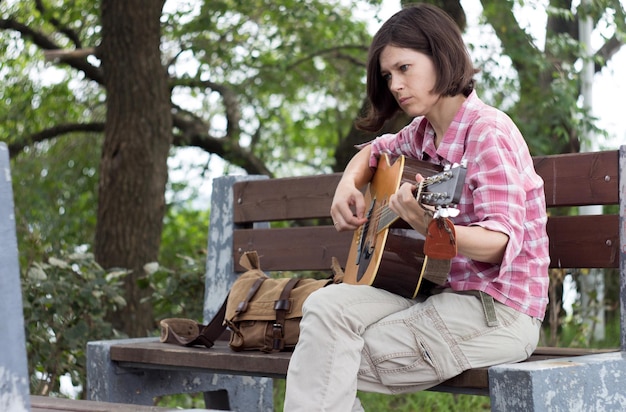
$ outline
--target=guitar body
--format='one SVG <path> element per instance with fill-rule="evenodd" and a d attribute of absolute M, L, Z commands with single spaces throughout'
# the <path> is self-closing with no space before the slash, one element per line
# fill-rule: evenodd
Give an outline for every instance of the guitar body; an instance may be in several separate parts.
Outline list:
<path fill-rule="evenodd" d="M 359 285 L 368 285 L 384 289 L 405 297 L 414 298 L 418 293 L 422 284 L 422 270 L 426 258 L 423 252 L 425 238 L 403 221 L 399 221 L 379 231 L 379 221 L 387 209 L 390 196 L 397 191 L 401 184 L 405 182 L 415 183 L 415 176 L 418 172 L 425 177 L 432 176 L 441 171 L 440 167 L 429 163 L 401 157 L 392 164 L 387 156 L 383 155 L 380 159 L 377 170 L 365 195 L 366 205 L 370 205 L 368 212 L 368 222 L 355 231 L 345 270 L 344 283 Z"/>

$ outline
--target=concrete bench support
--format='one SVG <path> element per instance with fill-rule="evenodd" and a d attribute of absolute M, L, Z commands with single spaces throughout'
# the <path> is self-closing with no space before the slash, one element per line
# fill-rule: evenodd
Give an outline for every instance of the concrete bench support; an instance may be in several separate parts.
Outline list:
<path fill-rule="evenodd" d="M 626 354 L 622 352 L 602 354 L 533 362 L 495 366 L 489 369 L 491 408 L 494 412 L 522 411 L 529 412 L 559 412 L 616 411 L 623 410 L 626 405 Z"/>
<path fill-rule="evenodd" d="M 0 354 L 0 410 L 18 412 L 30 410 L 28 373 L 23 314 L 22 296 L 20 282 L 20 277 L 14 208 L 8 149 L 5 143 L 0 143 L 0 312 L 5 320 L 0 323 L 0 335 L 2 339 Z"/>
<path fill-rule="evenodd" d="M 270 411 L 266 405 L 272 401 L 272 380 L 267 378 L 255 379 L 247 377 L 190 371 L 161 369 L 136 369 L 117 366 L 109 358 L 111 344 L 149 340 L 154 341 L 153 337 L 112 341 L 100 341 L 90 342 L 88 346 L 88 358 L 91 362 L 88 366 L 88 399 L 97 401 L 146 405 L 153 405 L 155 397 L 171 394 L 183 394 L 207 393 L 215 395 L 232 394 L 226 405 L 221 397 L 208 395 L 211 409 L 242 411 L 249 410 Z M 256 405 L 253 409 L 249 409 L 252 405 Z"/>

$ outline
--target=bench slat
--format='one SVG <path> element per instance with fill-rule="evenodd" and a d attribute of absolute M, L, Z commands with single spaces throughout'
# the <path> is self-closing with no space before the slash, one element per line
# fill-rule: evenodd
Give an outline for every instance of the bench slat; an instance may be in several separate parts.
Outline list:
<path fill-rule="evenodd" d="M 234 205 L 234 222 L 239 224 L 249 222 L 319 218 L 329 216 L 330 206 L 335 189 L 341 176 L 340 174 L 323 175 L 263 180 L 236 183 L 233 187 Z"/>
<path fill-rule="evenodd" d="M 550 243 L 551 267 L 558 268 L 619 268 L 619 215 L 599 215 L 597 216 L 562 216 L 549 218 L 547 227 Z"/>
<path fill-rule="evenodd" d="M 268 354 L 258 351 L 233 352 L 225 341 L 217 341 L 213 347 L 209 349 L 196 347 L 189 348 L 170 344 L 165 344 L 156 340 L 152 342 L 118 344 L 111 346 L 111 360 L 123 363 L 127 362 L 145 365 L 153 365 L 159 368 L 170 366 L 175 368 L 200 369 L 209 371 L 233 374 L 239 374 L 277 378 L 285 378 L 291 354 L 290 352 L 283 352 Z"/>
<path fill-rule="evenodd" d="M 111 346 L 110 359 L 119 363 L 123 367 L 129 367 L 138 366 L 143 368 L 149 365 L 159 369 L 165 369 L 169 366 L 177 369 L 181 368 L 235 374 L 262 376 L 273 378 L 285 378 L 291 354 L 290 352 L 283 352 L 268 354 L 257 351 L 234 352 L 228 347 L 228 343 L 224 341 L 217 341 L 214 347 L 209 349 L 201 348 L 191 348 L 161 343 L 157 340 L 151 342 L 125 343 Z M 488 389 L 488 373 L 487 368 L 476 368 L 464 372 L 460 375 L 442 383 L 441 388 L 455 388 Z M 594 349 L 539 347 L 527 362 L 548 359 L 618 351 L 618 349 L 608 349 L 604 350 Z"/>
<path fill-rule="evenodd" d="M 262 269 L 267 271 L 330 270 L 332 257 L 337 257 L 341 265 L 344 265 L 348 255 L 348 249 L 353 236 L 353 232 L 343 232 L 339 233 L 331 226 L 318 226 L 314 227 L 306 227 L 236 230 L 234 234 L 234 259 L 236 263 L 236 270 L 241 271 L 246 270 L 238 264 L 242 252 L 255 250 L 259 253 Z"/>
<path fill-rule="evenodd" d="M 235 202 L 234 221 L 239 223 L 327 217 L 335 188 L 341 176 L 337 173 L 333 174 L 240 182 L 236 183 L 233 188 Z M 535 157 L 534 164 L 538 174 L 544 178 L 547 207 L 559 206 L 604 205 L 618 203 L 618 151 L 604 151 L 606 152 L 582 153 Z"/>
<path fill-rule="evenodd" d="M 567 154 L 538 157 L 533 158 L 536 171 L 544 179 L 547 207 L 562 206 L 601 205 L 619 204 L 618 175 L 618 167 L 619 157 L 617 151 L 605 151 L 601 152 Z"/>
<path fill-rule="evenodd" d="M 337 257 L 341 265 L 345 265 L 352 237 L 352 232 L 337 233 L 332 226 L 278 228 L 272 229 L 243 229 L 234 231 L 234 261 L 238 262 L 242 252 L 256 250 L 261 257 L 262 268 L 268 271 L 329 270 L 332 256 Z M 601 216 L 566 216 L 550 217 L 547 228 L 550 242 L 551 268 L 619 268 L 619 217 L 615 215 L 603 215 Z M 245 269 L 237 264 L 235 270 L 242 271 Z"/>
<path fill-rule="evenodd" d="M 291 354 L 290 352 L 282 352 L 269 354 L 257 351 L 234 352 L 228 346 L 227 342 L 219 341 L 210 349 L 183 347 L 155 342 L 128 343 L 111 346 L 111 360 L 118 362 L 123 367 L 132 367 L 137 364 L 143 367 L 151 365 L 159 369 L 165 369 L 169 366 L 179 369 L 183 367 L 190 370 L 199 370 L 223 373 L 263 376 L 273 378 L 285 378 Z M 466 372 L 460 376 L 446 382 L 445 386 L 459 386 L 477 388 L 488 388 L 487 368 L 477 368 Z"/>
<path fill-rule="evenodd" d="M 56 411 L 71 412 L 174 412 L 174 409 L 154 406 L 135 405 L 106 402 L 68 399 L 64 398 L 57 398 L 46 396 L 36 396 L 34 395 L 30 397 L 32 412 L 52 412 Z"/>

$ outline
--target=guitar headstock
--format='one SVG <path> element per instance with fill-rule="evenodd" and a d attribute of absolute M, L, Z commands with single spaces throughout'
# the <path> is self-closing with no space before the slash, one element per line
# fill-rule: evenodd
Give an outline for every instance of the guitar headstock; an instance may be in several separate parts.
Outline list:
<path fill-rule="evenodd" d="M 431 176 L 424 179 L 422 192 L 420 193 L 418 201 L 425 205 L 440 207 L 454 206 L 459 203 L 466 175 L 467 169 L 464 165 L 455 165 L 437 174 Z"/>

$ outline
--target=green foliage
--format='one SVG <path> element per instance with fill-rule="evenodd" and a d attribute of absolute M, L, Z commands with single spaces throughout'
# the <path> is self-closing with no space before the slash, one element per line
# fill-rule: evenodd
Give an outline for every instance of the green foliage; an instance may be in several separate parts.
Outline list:
<path fill-rule="evenodd" d="M 24 268 L 48 255 L 52 255 L 62 250 L 69 250 L 76 245 L 90 245 L 93 241 L 96 220 L 97 172 L 97 151 L 101 137 L 97 135 L 84 135 L 79 138 L 63 138 L 30 147 L 12 160 L 12 177 L 15 196 L 16 217 L 21 264 Z"/>
<path fill-rule="evenodd" d="M 607 33 L 615 32 L 616 38 L 624 38 L 623 22 L 617 22 L 617 16 L 624 16 L 623 6 L 617 1 L 594 1 L 588 12 L 582 4 L 574 8 L 568 3 L 553 2 L 546 9 L 548 20 L 543 33 L 538 32 L 536 25 L 529 23 L 527 27 L 522 27 L 515 17 L 512 8 L 516 5 L 525 6 L 524 2 L 487 0 L 481 2 L 484 8 L 483 16 L 497 36 L 497 41 L 490 45 L 482 35 L 472 49 L 479 51 L 477 65 L 486 68 L 481 74 L 481 83 L 487 90 L 487 101 L 505 110 L 515 120 L 526 139 L 533 155 L 579 151 L 580 146 L 591 136 L 607 135 L 595 125 L 597 121 L 581 103 L 582 61 L 588 59 L 586 47 L 578 41 L 578 16 L 589 12 L 596 25 L 595 30 Z M 539 44 L 532 34 L 545 35 L 545 44 Z M 592 58 L 600 66 L 604 64 L 603 58 L 599 55 Z M 504 68 L 499 66 L 503 62 Z"/>
<path fill-rule="evenodd" d="M 161 247 L 159 261 L 161 265 L 168 267 L 178 267 L 181 257 L 190 257 L 193 259 L 200 259 L 206 257 L 206 252 L 209 221 L 209 210 L 207 206 L 199 210 L 194 204 L 198 196 L 192 195 L 184 204 L 169 203 L 164 222 L 164 226 L 162 234 Z M 180 193 L 181 187 L 178 188 L 172 187 L 173 193 Z"/>
<path fill-rule="evenodd" d="M 353 4 L 339 4 L 327 1 L 259 0 L 243 2 L 224 0 L 203 3 L 197 15 L 175 29 L 172 34 L 179 34 L 184 40 L 184 45 L 172 46 L 169 54 L 177 53 L 180 47 L 198 63 L 197 70 L 188 73 L 189 81 L 181 81 L 174 93 L 183 93 L 186 85 L 197 84 L 200 77 L 211 79 L 211 83 L 225 87 L 234 92 L 242 107 L 239 135 L 232 129 L 234 141 L 250 149 L 265 162 L 269 169 L 279 175 L 316 172 L 330 169 L 331 154 L 340 138 L 347 133 L 360 106 L 364 88 L 364 64 L 370 35 L 364 22 L 356 21 L 353 16 Z M 223 106 L 215 105 L 215 93 L 204 96 L 203 113 L 209 115 L 211 124 L 218 124 L 225 114 Z"/>
<path fill-rule="evenodd" d="M 97 160 L 92 154 L 96 137 L 87 135 L 82 139 L 60 139 L 41 148 L 37 147 L 27 150 L 14 160 L 13 184 L 23 195 L 16 197 L 16 218 L 20 235 L 19 244 L 21 267 L 25 269 L 22 280 L 27 332 L 29 365 L 32 378 L 31 393 L 59 392 L 59 376 L 69 373 L 75 384 L 85 384 L 85 349 L 87 341 L 114 338 L 115 334 L 105 317 L 123 304 L 121 280 L 124 271 L 105 271 L 87 254 L 65 254 L 61 250 L 90 250 L 95 223 L 97 175 L 94 164 Z M 204 288 L 204 276 L 209 215 L 208 210 L 199 210 L 191 206 L 198 193 L 187 196 L 189 200 L 170 203 L 165 217 L 159 269 L 149 273 L 147 280 L 155 291 L 152 298 L 156 320 L 171 316 L 181 316 L 202 320 Z M 175 184 L 170 186 L 173 198 L 178 200 L 185 187 Z"/>
<path fill-rule="evenodd" d="M 179 202 L 173 200 L 168 206 L 163 228 L 158 268 L 150 273 L 148 277 L 153 294 L 151 298 L 156 320 L 168 317 L 184 317 L 202 321 L 204 290 L 204 279 L 206 267 L 206 250 L 208 238 L 209 212 L 208 208 L 199 209 L 193 205 L 197 201 L 198 193 L 192 193 L 187 200 Z M 186 188 L 173 183 L 170 187 L 174 199 Z"/>
<path fill-rule="evenodd" d="M 204 282 L 206 256 L 201 253 L 193 257 L 178 255 L 179 262 L 176 269 L 168 269 L 162 266 L 147 276 L 153 293 L 150 299 L 152 303 L 156 320 L 171 317 L 183 317 L 203 322 Z"/>
<path fill-rule="evenodd" d="M 559 345 L 567 347 L 619 348 L 621 336 L 620 331 L 619 293 L 620 289 L 619 282 L 620 277 L 617 269 L 600 269 L 600 274 L 603 284 L 604 295 L 600 296 L 598 288 L 591 286 L 587 292 L 581 287 L 580 294 L 573 303 L 571 316 L 563 316 L 562 328 L 559 332 Z M 580 269 L 573 273 L 576 284 L 580 286 L 583 281 L 582 277 L 588 276 L 590 272 L 588 269 Z M 600 340 L 595 338 L 594 330 L 599 322 L 604 331 L 604 339 Z M 598 311 L 603 311 L 604 320 L 597 318 Z"/>
<path fill-rule="evenodd" d="M 122 270 L 103 270 L 93 259 L 92 255 L 75 253 L 51 257 L 45 262 L 34 262 L 22 273 L 23 300 L 29 370 L 31 378 L 31 393 L 40 394 L 59 393 L 59 377 L 69 373 L 74 384 L 80 384 L 84 386 L 86 373 L 85 353 L 87 341 L 109 339 L 115 336 L 115 332 L 105 318 L 126 304 L 121 295 L 121 278 L 127 274 Z"/>
<path fill-rule="evenodd" d="M 46 61 L 42 49 L 33 46 L 31 40 L 34 35 L 50 36 L 51 46 L 71 49 L 80 47 L 84 44 L 95 45 L 99 28 L 97 24 L 99 2 L 75 1 L 68 2 L 56 1 L 45 1 L 41 2 L 46 11 L 42 14 L 35 7 L 34 2 L 28 1 L 20 2 L 2 1 L 0 5 L 0 19 L 12 18 L 27 25 L 33 34 L 22 36 L 8 30 L 0 30 L 0 50 L 3 50 L 3 57 L 0 61 L 0 73 L 4 79 L 0 90 L 0 137 L 11 143 L 15 142 L 25 145 L 33 144 L 29 139 L 38 132 L 57 126 L 61 123 L 77 123 L 103 118 L 104 93 L 98 84 L 92 82 L 81 73 L 72 70 L 63 64 L 57 65 Z M 59 35 L 58 28 L 51 23 L 51 18 L 56 19 L 57 26 L 65 26 L 75 29 L 78 37 Z"/>
<path fill-rule="evenodd" d="M 189 410 L 199 409 L 201 410 L 206 408 L 204 398 L 202 393 L 195 394 L 184 394 L 166 395 L 159 398 L 155 400 L 155 405 L 161 407 L 176 409 Z"/>
<path fill-rule="evenodd" d="M 38 394 L 59 393 L 59 377 L 68 373 L 75 385 L 85 384 L 85 348 L 88 341 L 120 337 L 106 319 L 125 303 L 122 294 L 122 278 L 127 272 L 123 270 L 104 270 L 95 262 L 90 254 L 55 254 L 55 250 L 33 232 L 29 239 L 32 243 L 28 250 L 29 262 L 22 276 L 22 283 L 31 387 L 31 392 Z M 195 209 L 176 206 L 169 209 L 163 233 L 162 264 L 146 264 L 147 281 L 154 290 L 152 300 L 156 320 L 174 316 L 184 317 L 202 320 L 208 215 L 208 211 L 199 211 Z M 89 246 L 68 246 L 70 250 L 85 249 Z M 40 256 L 57 256 L 45 260 Z M 157 322 L 153 331 L 157 333 Z"/>

